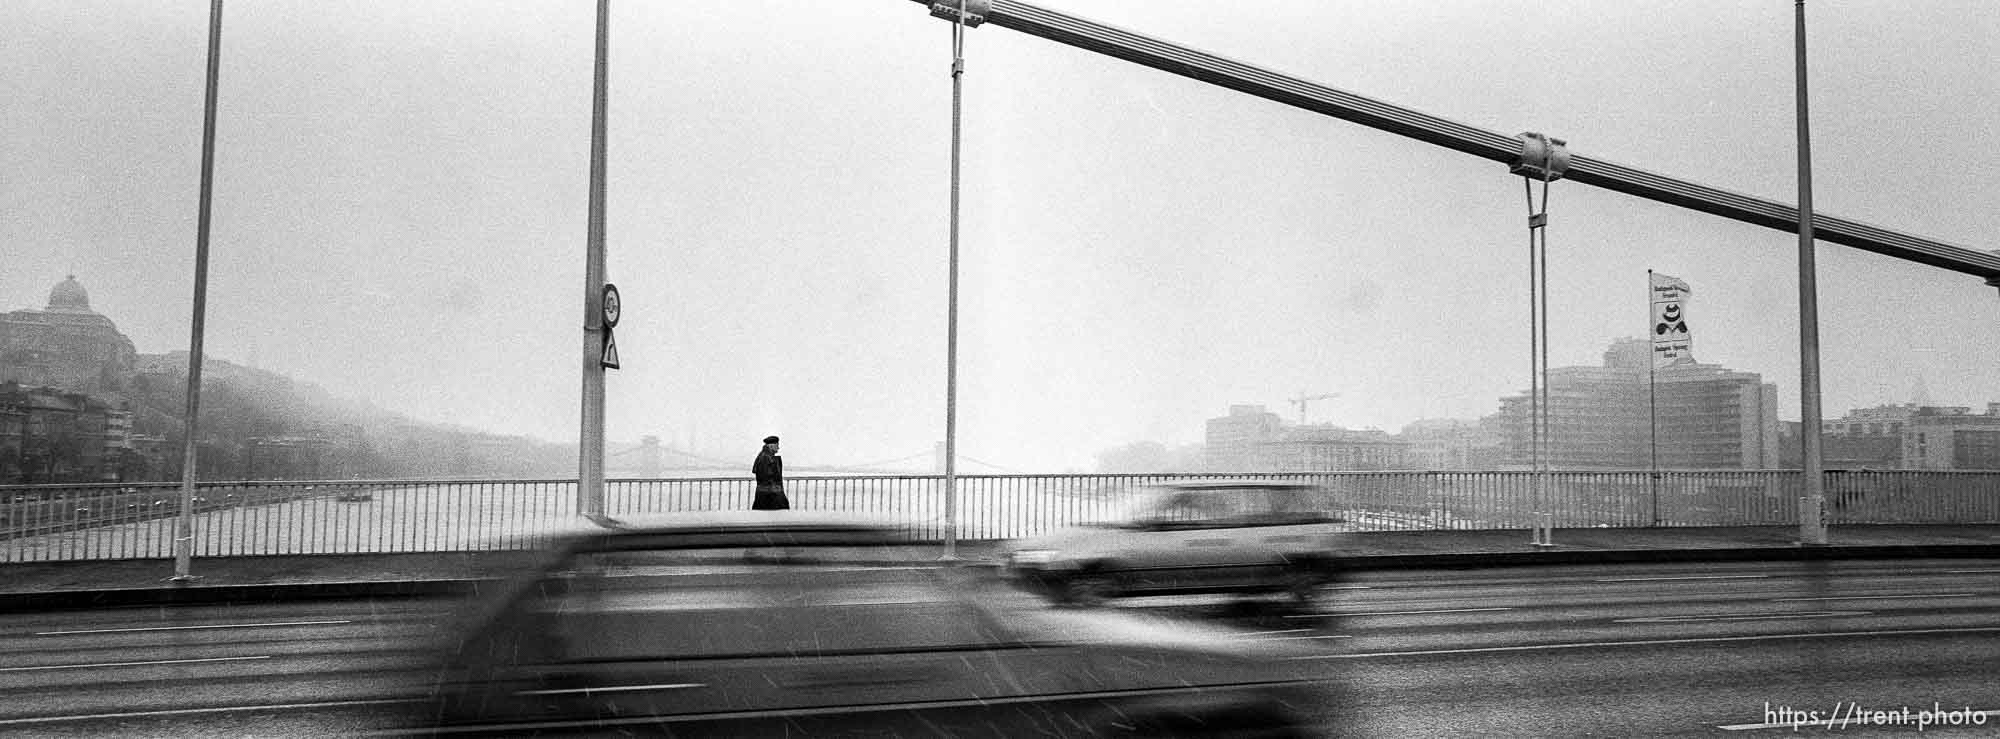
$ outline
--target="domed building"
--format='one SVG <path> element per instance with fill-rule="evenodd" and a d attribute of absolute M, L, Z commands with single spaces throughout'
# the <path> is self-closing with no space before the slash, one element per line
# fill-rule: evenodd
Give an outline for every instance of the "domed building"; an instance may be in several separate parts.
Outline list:
<path fill-rule="evenodd" d="M 133 343 L 107 318 L 91 310 L 86 289 L 71 275 L 51 289 L 45 310 L 23 309 L 0 315 L 0 383 L 14 381 L 25 387 L 47 387 L 99 396 L 122 395 L 135 366 L 136 352 Z"/>

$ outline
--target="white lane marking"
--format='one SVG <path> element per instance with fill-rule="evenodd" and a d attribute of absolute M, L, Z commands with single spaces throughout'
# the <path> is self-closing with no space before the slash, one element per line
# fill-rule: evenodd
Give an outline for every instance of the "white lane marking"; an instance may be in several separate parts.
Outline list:
<path fill-rule="evenodd" d="M 1275 634 L 1281 634 L 1307 632 L 1315 631 L 1315 629 L 1309 628 L 1301 628 L 1297 629 L 1272 630 L 1260 631 L 1244 632 L 1243 636 L 1255 636 Z"/>
<path fill-rule="evenodd" d="M 1995 573 L 2000 573 L 2000 569 L 1970 569 L 1968 570 L 1947 570 L 1946 573 L 1951 574 Z"/>
<path fill-rule="evenodd" d="M 1604 578 L 1593 580 L 1597 582 L 1632 582 L 1655 581 L 1701 580 L 1720 579 L 1747 579 L 1768 578 L 1772 575 L 1762 574 L 1750 574 L 1746 575 L 1714 575 L 1680 576 L 1640 577 L 1616 578 Z"/>
<path fill-rule="evenodd" d="M 1316 655 L 1287 658 L 1291 660 L 1335 659 L 1357 659 L 1378 657 L 1415 656 L 1576 649 L 1607 647 L 1736 642 L 1748 641 L 1867 636 L 1885 636 L 1960 633 L 1983 633 L 2000 632 L 2000 627 L 1966 627 L 1955 628 L 1758 635 L 1742 636 L 1570 643 L 1451 649 Z"/>
<path fill-rule="evenodd" d="M 1262 640 L 1303 640 L 1332 639 L 1353 638 L 1352 635 L 1309 635 L 1305 636 L 1292 636 L 1272 637 Z"/>
<path fill-rule="evenodd" d="M 1825 717 L 1818 720 L 1802 722 L 1777 722 L 1749 724 L 1717 725 L 1719 729 L 1733 731 L 1770 729 L 1780 728 L 1796 730 L 1801 727 L 1808 728 L 1828 728 L 1829 722 Z M 1982 713 L 1990 717 L 2000 717 L 2000 708 L 1962 710 L 1968 716 L 1977 713 Z"/>
<path fill-rule="evenodd" d="M 410 703 L 418 699 L 370 699 L 308 703 L 277 704 L 248 706 L 233 706 L 201 708 L 72 715 L 9 719 L 0 719 L 0 725 L 34 724 L 168 716 L 270 710 L 308 709 L 371 705 Z"/>
<path fill-rule="evenodd" d="M 1821 618 L 1866 615 L 1873 612 L 1861 611 L 1827 611 L 1825 612 L 1807 612 L 1776 614 L 1748 615 L 1714 614 L 1673 616 L 1663 616 L 1617 619 L 1613 623 L 1687 623 L 1705 621 L 1779 620 L 1797 618 Z"/>
<path fill-rule="evenodd" d="M 920 570 L 938 569 L 937 565 L 863 565 L 859 566 L 813 567 L 813 571 L 826 572 L 862 572 L 885 571 Z"/>
<path fill-rule="evenodd" d="M 631 716 L 598 717 L 582 720 L 560 720 L 364 731 L 359 736 L 417 736 L 433 737 L 449 734 L 516 735 L 548 729 L 590 729 L 593 734 L 603 734 L 608 727 L 639 725 L 652 726 L 657 732 L 660 725 L 693 722 L 714 722 L 749 718 L 765 720 L 795 717 L 878 714 L 889 711 L 917 711 L 958 708 L 990 709 L 995 706 L 1034 704 L 1055 698 L 1067 701 L 1093 701 L 1103 699 L 1127 699 L 1143 696 L 1180 696 L 1205 694 L 1210 690 L 1243 690 L 1271 686 L 1298 685 L 1300 681 L 1286 679 L 1218 685 L 1200 684 L 1135 689 L 987 697 L 983 698 L 870 703 L 672 714 L 656 713 Z"/>
<path fill-rule="evenodd" d="M 1485 608 L 1427 610 L 1362 612 L 1336 612 L 1290 615 L 1285 618 L 1312 618 L 1348 616 L 1418 615 L 1453 613 L 1488 612 L 1515 610 L 1510 607 L 1491 607 Z"/>
<path fill-rule="evenodd" d="M 637 685 L 594 687 L 567 689 L 553 689 L 516 691 L 516 695 L 555 695 L 605 693 L 685 689 L 707 687 L 707 684 L 693 683 Z"/>
<path fill-rule="evenodd" d="M 255 656 L 206 658 L 123 662 L 35 666 L 21 667 L 0 667 L 0 672 L 87 668 L 140 666 L 256 660 L 271 659 L 270 655 Z"/>
<path fill-rule="evenodd" d="M 320 621 L 282 622 L 237 624 L 150 627 L 36 632 L 39 636 L 92 634 L 186 630 L 224 629 L 229 628 L 251 628 L 316 625 L 328 625 L 354 623 L 350 620 L 322 620 Z"/>
<path fill-rule="evenodd" d="M 768 564 L 749 563 L 745 564 L 673 565 L 634 565 L 622 566 L 598 576 L 609 578 L 672 577 L 718 575 L 737 575 L 752 572 L 768 572 L 772 569 Z M 813 572 L 871 572 L 939 569 L 937 565 L 851 565 L 847 566 L 811 567 Z"/>
<path fill-rule="evenodd" d="M 1981 595 L 1977 593 L 1948 593 L 1944 594 L 1896 595 L 1865 595 L 1783 598 L 1772 599 L 1772 602 L 1786 602 L 1848 600 L 1899 599 L 1974 597 Z"/>

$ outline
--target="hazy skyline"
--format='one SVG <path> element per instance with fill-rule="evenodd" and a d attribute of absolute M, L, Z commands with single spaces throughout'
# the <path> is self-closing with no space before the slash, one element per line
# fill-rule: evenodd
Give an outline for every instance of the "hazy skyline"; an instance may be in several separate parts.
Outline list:
<path fill-rule="evenodd" d="M 1191 444 L 1232 403 L 1256 403 L 1295 420 L 1288 396 L 1340 392 L 1312 406 L 1312 420 L 1392 430 L 1421 417 L 1479 418 L 1527 386 L 1525 205 L 1519 180 L 1499 165 L 990 26 L 968 32 L 959 427 L 961 453 L 1014 471 L 1089 469 L 1097 452 L 1133 441 Z M 924 453 L 943 437 L 949 26 L 907 0 L 692 4 L 612 2 L 608 271 L 627 304 L 606 403 L 612 440 L 650 435 L 748 461 L 762 435 L 780 433 L 795 464 L 854 464 Z M 207 354 L 276 371 L 424 419 L 568 442 L 576 437 L 593 2 L 545 0 L 434 2 L 231 2 L 225 10 Z M 1483 128 L 1549 133 L 1582 154 L 1778 201 L 1794 201 L 1791 2 L 1264 3 L 1249 15 L 1234 4 L 1046 1 L 1047 6 Z M 0 252 L 0 311 L 41 307 L 51 286 L 73 272 L 143 353 L 188 347 L 207 2 L 32 0 L 0 4 Z M 1809 2 L 1816 210 L 1987 251 L 2000 245 L 2000 155 L 1991 100 L 2000 99 L 2000 7 L 1987 2 Z M 1780 416 L 1799 417 L 1795 236 L 1559 181 L 1550 206 L 1552 365 L 1596 364 L 1609 342 L 1645 331 L 1647 268 L 1689 281 L 1695 358 L 1761 374 L 1779 387 Z M 1920 384 L 1936 404 L 1977 406 L 2000 396 L 2000 294 L 1976 279 L 1823 243 L 1819 253 L 1825 414 L 1909 399 Z"/>

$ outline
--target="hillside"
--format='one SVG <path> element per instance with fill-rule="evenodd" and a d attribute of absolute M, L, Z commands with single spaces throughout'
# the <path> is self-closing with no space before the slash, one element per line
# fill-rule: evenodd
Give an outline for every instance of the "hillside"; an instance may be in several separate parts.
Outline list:
<path fill-rule="evenodd" d="M 202 477 L 214 479 L 304 479 L 430 477 L 477 478 L 554 478 L 575 476 L 576 447 L 522 436 L 506 436 L 446 424 L 416 420 L 362 401 L 336 397 L 314 384 L 297 382 L 286 376 L 217 359 L 204 358 L 199 430 L 202 438 Z M 135 434 L 163 437 L 167 449 L 180 450 L 185 400 L 187 353 L 139 355 L 128 393 Z"/>

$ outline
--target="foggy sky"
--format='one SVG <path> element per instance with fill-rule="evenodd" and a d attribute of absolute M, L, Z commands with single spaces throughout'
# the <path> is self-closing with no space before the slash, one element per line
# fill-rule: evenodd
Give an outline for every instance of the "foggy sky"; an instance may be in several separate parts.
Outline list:
<path fill-rule="evenodd" d="M 1095 452 L 1132 441 L 1199 442 L 1203 420 L 1248 402 L 1297 418 L 1288 396 L 1340 392 L 1311 406 L 1313 421 L 1395 430 L 1420 417 L 1478 418 L 1527 385 L 1526 207 L 1520 182 L 1500 165 L 989 26 L 968 32 L 958 425 L 965 472 L 1089 470 Z M 907 0 L 612 4 L 608 273 L 624 295 L 620 369 L 609 377 L 608 434 L 749 457 L 764 434 L 783 434 L 793 465 L 869 463 L 927 453 L 944 436 L 949 27 Z M 576 437 L 594 3 L 567 1 L 238 0 L 225 11 L 206 351 L 423 418 L 562 441 Z M 1494 131 L 1545 131 L 1585 155 L 1787 203 L 1795 200 L 1791 2 L 1268 2 L 1044 2 L 1048 6 Z M 73 272 L 143 353 L 188 348 L 208 3 L 149 0 L 9 0 L 0 14 L 0 310 L 42 307 L 52 285 Z M 1984 250 L 2000 248 L 1999 76 L 2000 7 L 1983 1 L 1809 3 L 1816 210 Z M 1688 281 L 1695 356 L 1776 382 L 1782 417 L 1798 418 L 1797 237 L 1560 181 L 1550 200 L 1552 363 L 1595 364 L 1610 341 L 1645 332 L 1647 268 Z M 1823 243 L 1819 250 L 1825 413 L 1914 398 L 1969 406 L 2000 399 L 2000 295 L 1976 279 Z"/>

